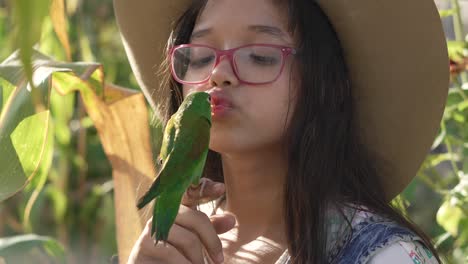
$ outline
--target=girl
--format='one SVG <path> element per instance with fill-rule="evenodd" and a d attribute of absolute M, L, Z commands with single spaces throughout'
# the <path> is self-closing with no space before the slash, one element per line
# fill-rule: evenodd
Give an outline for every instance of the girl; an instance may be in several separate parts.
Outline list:
<path fill-rule="evenodd" d="M 211 95 L 212 121 L 209 155 L 205 169 L 208 184 L 203 197 L 196 197 L 197 190 L 187 193 L 166 243 L 153 244 L 147 226 L 133 248 L 129 263 L 287 263 L 440 263 L 440 259 L 427 236 L 388 203 L 401 191 L 415 174 L 430 146 L 438 128 L 448 87 L 448 73 L 445 41 L 436 8 L 431 0 L 357 1 L 327 0 L 209 0 L 205 1 L 161 0 L 134 1 L 114 0 L 117 18 L 132 67 L 151 105 L 158 110 L 164 123 L 176 111 L 184 96 L 194 91 L 205 91 Z M 212 211 L 205 205 L 198 211 L 193 207 L 197 201 L 220 196 Z M 166 55 L 158 79 L 153 68 L 161 64 L 160 54 Z M 168 38 L 167 52 L 162 49 Z"/>

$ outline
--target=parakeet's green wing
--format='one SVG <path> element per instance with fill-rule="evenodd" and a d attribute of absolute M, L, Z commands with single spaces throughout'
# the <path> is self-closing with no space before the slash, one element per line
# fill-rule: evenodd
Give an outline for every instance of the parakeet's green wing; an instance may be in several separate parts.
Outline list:
<path fill-rule="evenodd" d="M 161 145 L 160 153 L 159 155 L 162 160 L 165 161 L 171 152 L 173 151 L 175 138 L 176 134 L 176 130 L 179 128 L 179 124 L 175 121 L 175 117 L 169 120 L 166 126 L 164 134 L 163 141 Z"/>
<path fill-rule="evenodd" d="M 196 160 L 198 161 L 194 169 L 191 181 L 192 184 L 198 184 L 200 178 L 203 172 L 205 164 L 208 151 L 210 136 L 210 124 L 205 118 L 201 117 L 196 121 L 199 122 L 200 127 L 194 135 L 191 151 L 188 153 L 187 158 L 191 160 Z"/>
<path fill-rule="evenodd" d="M 151 229 L 151 233 L 152 237 L 155 233 L 155 240 L 158 241 L 162 240 L 167 241 L 170 228 L 174 222 L 178 212 L 181 201 L 182 196 L 177 192 L 164 192 L 157 200 L 154 206 L 153 211 L 153 219 Z"/>
<path fill-rule="evenodd" d="M 187 149 L 190 151 L 184 153 L 182 161 L 193 161 L 192 163 L 188 162 L 187 165 L 186 170 L 191 172 L 190 175 L 182 175 L 185 177 L 180 177 L 178 181 L 172 181 L 176 177 L 167 176 L 171 177 L 171 183 L 165 183 L 165 186 L 170 185 L 166 190 L 157 200 L 154 208 L 153 221 L 151 229 L 151 234 L 155 234 L 156 241 L 163 240 L 163 241 L 167 240 L 168 234 L 178 212 L 182 196 L 185 189 L 177 193 L 176 188 L 173 184 L 177 185 L 181 184 L 188 188 L 190 183 L 197 184 L 203 172 L 209 145 L 209 141 L 210 125 L 205 118 L 200 117 L 193 121 L 198 126 L 197 129 L 184 131 L 185 135 L 191 135 L 186 137 L 179 135 L 185 141 L 179 145 L 191 146 Z"/>
<path fill-rule="evenodd" d="M 152 235 L 156 234 L 156 240 L 167 240 L 169 230 L 173 223 L 178 212 L 182 196 L 191 183 L 197 184 L 203 172 L 208 151 L 211 124 L 209 118 L 209 113 L 202 113 L 198 112 L 198 105 L 193 105 L 195 108 L 179 108 L 178 112 L 169 120 L 165 130 L 160 154 L 158 158 L 163 162 L 158 176 L 146 194 L 141 197 L 137 205 L 140 209 L 155 199 L 156 199 L 155 205 L 153 209 L 153 221 L 151 233 Z M 191 106 L 188 103 L 182 105 Z"/>
<path fill-rule="evenodd" d="M 162 174 L 165 170 L 164 169 L 166 164 L 169 157 L 173 150 L 176 133 L 177 126 L 177 122 L 174 122 L 174 120 L 172 117 L 168 122 L 165 130 L 160 152 L 160 156 L 159 158 L 163 163 L 156 179 L 146 193 L 138 200 L 137 204 L 137 208 L 141 209 L 142 208 L 149 203 L 155 198 L 159 196 L 161 192 L 160 184 Z"/>

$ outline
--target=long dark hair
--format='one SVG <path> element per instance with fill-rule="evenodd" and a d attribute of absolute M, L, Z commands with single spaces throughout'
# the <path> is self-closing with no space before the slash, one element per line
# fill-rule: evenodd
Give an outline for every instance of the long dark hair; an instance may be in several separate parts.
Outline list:
<path fill-rule="evenodd" d="M 297 97 L 297 104 L 293 110 L 291 122 L 286 132 L 288 159 L 288 172 L 284 192 L 284 211 L 288 242 L 288 250 L 293 263 L 327 263 L 327 238 L 326 213 L 330 206 L 341 209 L 340 205 L 362 205 L 369 211 L 393 220 L 417 234 L 440 262 L 440 259 L 429 238 L 386 200 L 385 191 L 380 180 L 381 167 L 377 158 L 370 155 L 357 131 L 352 91 L 347 68 L 340 43 L 334 30 L 328 19 L 316 2 L 308 0 L 272 0 L 277 4 L 287 6 L 289 18 L 289 30 L 295 36 L 298 53 L 296 67 L 300 82 Z M 171 78 L 167 61 L 162 68 L 165 85 L 155 92 L 154 97 L 158 102 L 159 112 L 164 125 L 177 109 L 183 99 L 180 85 Z M 207 1 L 193 1 L 191 5 L 176 23 L 168 46 L 188 43 L 196 21 Z M 210 149 L 203 176 L 223 182 L 223 175 L 220 155 Z M 351 220 L 341 211 L 349 226 Z"/>

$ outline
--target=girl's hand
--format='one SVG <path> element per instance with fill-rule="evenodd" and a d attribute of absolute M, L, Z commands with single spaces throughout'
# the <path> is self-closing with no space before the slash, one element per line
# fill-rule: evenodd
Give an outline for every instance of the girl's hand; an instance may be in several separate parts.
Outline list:
<path fill-rule="evenodd" d="M 182 204 L 193 209 L 195 209 L 198 204 L 210 201 L 215 200 L 220 197 L 225 193 L 225 187 L 223 183 L 219 182 L 215 182 L 207 178 L 200 178 L 200 184 L 195 188 L 189 187 L 182 199 L 181 205 Z M 200 191 L 203 185 L 204 185 L 202 193 L 202 196 L 200 196 Z"/>
<path fill-rule="evenodd" d="M 161 240 L 156 246 L 150 236 L 151 224 L 151 220 L 148 221 L 146 226 L 133 248 L 129 258 L 128 263 L 158 263 L 165 264 L 173 263 L 182 264 L 186 263 L 201 264 L 205 263 L 203 251 L 206 251 L 214 263 L 222 263 L 223 259 L 222 246 L 221 242 L 217 234 L 221 234 L 231 229 L 235 224 L 235 219 L 233 215 L 229 214 L 208 216 L 194 208 L 200 200 L 212 200 L 217 198 L 224 193 L 224 185 L 221 183 L 216 183 L 210 180 L 204 180 L 206 181 L 202 196 L 199 196 L 199 190 L 195 189 L 190 189 L 184 196 L 177 216 L 174 225 L 171 227 L 166 245 Z"/>

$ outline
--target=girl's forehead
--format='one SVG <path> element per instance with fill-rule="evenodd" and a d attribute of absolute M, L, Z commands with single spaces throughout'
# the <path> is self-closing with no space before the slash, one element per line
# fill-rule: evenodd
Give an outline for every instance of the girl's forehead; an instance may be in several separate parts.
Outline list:
<path fill-rule="evenodd" d="M 206 6 L 202 11 L 195 25 L 193 37 L 197 37 L 197 32 L 205 33 L 210 30 L 214 31 L 219 30 L 223 30 L 248 29 L 255 32 L 288 35 L 287 26 L 288 22 L 287 11 L 282 8 L 271 0 L 208 0 Z"/>

